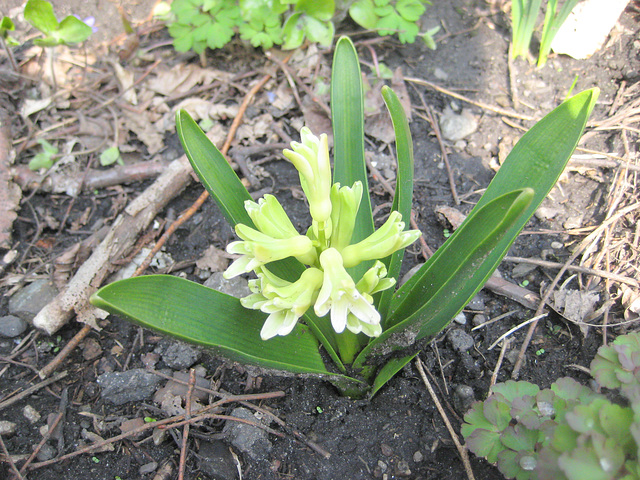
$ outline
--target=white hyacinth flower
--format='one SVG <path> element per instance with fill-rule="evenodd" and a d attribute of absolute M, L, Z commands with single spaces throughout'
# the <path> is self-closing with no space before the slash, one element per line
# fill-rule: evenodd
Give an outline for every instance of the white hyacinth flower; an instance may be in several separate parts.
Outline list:
<path fill-rule="evenodd" d="M 332 184 L 331 170 L 327 135 L 323 134 L 318 138 L 305 126 L 301 130 L 302 143 L 296 142 L 291 142 L 292 150 L 286 149 L 282 153 L 295 167 L 299 173 L 302 188 L 308 200 L 311 217 L 319 224 L 324 226 L 331 214 L 331 207 L 330 192 Z"/>
<path fill-rule="evenodd" d="M 337 333 L 342 333 L 346 327 L 358 334 L 360 331 L 374 333 L 378 328 L 371 328 L 366 331 L 359 326 L 360 321 L 373 327 L 380 324 L 380 314 L 368 299 L 359 292 L 352 278 L 345 269 L 340 253 L 334 248 L 328 248 L 320 254 L 319 258 L 324 274 L 323 283 L 314 306 L 316 314 L 322 317 L 331 311 L 331 322 L 334 329 Z M 353 315 L 358 322 L 348 321 L 349 314 Z"/>

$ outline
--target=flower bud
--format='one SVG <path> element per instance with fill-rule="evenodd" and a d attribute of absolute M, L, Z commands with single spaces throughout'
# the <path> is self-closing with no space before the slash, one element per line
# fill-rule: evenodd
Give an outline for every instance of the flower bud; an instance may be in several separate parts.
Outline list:
<path fill-rule="evenodd" d="M 337 183 L 332 186 L 331 193 L 331 201 L 332 205 L 331 220 L 332 230 L 330 240 L 330 245 L 340 251 L 349 244 L 354 230 L 356 218 L 362 196 L 363 188 L 362 183 L 358 181 L 351 187 L 346 186 L 342 187 Z"/>

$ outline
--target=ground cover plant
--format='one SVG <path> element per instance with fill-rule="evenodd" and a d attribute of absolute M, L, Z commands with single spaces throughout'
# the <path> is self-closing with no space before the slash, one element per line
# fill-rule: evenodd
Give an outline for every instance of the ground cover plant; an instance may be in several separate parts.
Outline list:
<path fill-rule="evenodd" d="M 231 358 L 278 370 L 319 375 L 333 382 L 346 394 L 354 396 L 372 395 L 414 357 L 421 340 L 435 337 L 480 289 L 561 173 L 577 142 L 598 95 L 596 90 L 586 91 L 567 101 L 533 127 L 516 146 L 467 220 L 410 280 L 394 293 L 404 248 L 419 237 L 418 231 L 406 231 L 403 219 L 409 218 L 413 194 L 413 164 L 412 143 L 404 111 L 392 90 L 382 89 L 396 132 L 399 177 L 391 214 L 383 226 L 374 231 L 364 157 L 363 98 L 358 57 L 348 37 L 339 40 L 334 57 L 331 100 L 334 131 L 333 183 L 326 135 L 317 138 L 307 129 L 301 130 L 302 141 L 283 153 L 297 168 L 309 205 L 312 224 L 306 232 L 298 233 L 273 195 L 255 203 L 233 170 L 186 112 L 177 113 L 178 132 L 191 164 L 241 240 L 228 245 L 228 252 L 241 255 L 225 272 L 227 278 L 254 271 L 258 278 L 249 283 L 253 294 L 240 300 L 175 276 L 138 277 L 105 286 L 91 297 L 94 305 L 150 328 L 208 347 Z M 332 369 L 326 366 L 318 350 L 319 342 L 334 362 Z"/>
<path fill-rule="evenodd" d="M 435 48 L 433 37 L 440 27 L 421 33 L 417 24 L 430 2 L 426 0 L 359 0 L 355 2 L 335 2 L 331 0 L 313 1 L 299 0 L 175 0 L 165 15 L 168 19 L 168 31 L 174 39 L 175 50 L 183 52 L 191 49 L 201 55 L 207 47 L 213 49 L 222 48 L 236 35 L 253 46 L 267 49 L 279 44 L 285 50 L 298 48 L 306 40 L 327 47 L 331 45 L 335 32 L 334 19 L 344 18 L 346 14 L 361 27 L 375 31 L 381 36 L 396 35 L 402 43 L 413 43 L 417 37 L 421 37 L 429 48 Z"/>
<path fill-rule="evenodd" d="M 613 344 L 601 346 L 589 369 L 598 386 L 617 391 L 626 401 L 622 404 L 613 402 L 605 395 L 582 385 L 570 377 L 561 378 L 545 390 L 530 382 L 512 380 L 494 385 L 487 399 L 476 403 L 466 415 L 462 431 L 470 451 L 496 464 L 507 479 L 609 480 L 620 479 L 631 480 L 640 478 L 638 459 L 640 440 L 640 335 L 636 332 L 617 337 Z"/>

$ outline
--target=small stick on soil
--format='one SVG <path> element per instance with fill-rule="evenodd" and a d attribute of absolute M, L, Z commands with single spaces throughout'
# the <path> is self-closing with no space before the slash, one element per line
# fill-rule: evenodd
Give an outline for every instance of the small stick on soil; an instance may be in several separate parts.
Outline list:
<path fill-rule="evenodd" d="M 52 435 L 60 422 L 64 419 L 66 411 L 68 399 L 68 391 L 66 387 L 62 394 L 57 415 L 51 423 L 43 437 L 25 463 L 20 469 L 20 473 L 24 473 L 40 451 L 44 445 Z"/>
<path fill-rule="evenodd" d="M 51 378 L 44 380 L 37 384 L 33 386 L 28 388 L 22 392 L 13 396 L 6 400 L 0 403 L 0 411 L 5 408 L 15 403 L 37 391 L 43 388 L 64 378 L 68 375 L 68 371 L 63 371 Z"/>
<path fill-rule="evenodd" d="M 534 121 L 535 118 L 512 111 L 507 110 L 484 103 L 475 101 L 467 97 L 427 81 L 422 79 L 409 77 L 404 77 L 404 80 L 410 82 L 430 88 L 480 108 L 486 110 L 502 115 L 527 121 Z"/>
<path fill-rule="evenodd" d="M 9 464 L 10 468 L 18 480 L 24 480 L 24 478 L 19 471 L 15 465 L 11 456 L 8 451 L 1 435 L 0 436 L 0 446 L 8 464 Z"/>
<path fill-rule="evenodd" d="M 570 271 L 592 275 L 615 281 L 620 283 L 624 283 L 636 287 L 640 287 L 640 282 L 632 278 L 602 270 L 589 268 L 580 266 L 569 265 L 566 270 Z M 502 260 L 517 263 L 524 263 L 541 266 L 541 267 L 548 268 L 558 269 L 563 267 L 563 264 L 539 259 L 509 256 L 505 256 Z"/>
<path fill-rule="evenodd" d="M 178 480 L 184 480 L 184 473 L 186 465 L 186 457 L 187 453 L 190 424 L 186 423 L 183 428 L 183 433 L 181 450 L 179 462 L 179 467 Z M 188 390 L 186 398 L 185 412 L 185 419 L 190 420 L 191 418 L 191 403 L 192 405 L 194 387 L 196 382 L 195 370 L 192 368 L 189 375 Z"/>
<path fill-rule="evenodd" d="M 517 89 L 516 75 L 514 69 L 512 54 L 512 44 L 510 42 L 507 55 L 508 63 L 508 71 L 510 90 L 514 109 L 518 109 L 520 103 L 518 94 Z"/>
<path fill-rule="evenodd" d="M 502 346 L 495 368 L 491 378 L 489 388 L 496 384 L 498 375 L 505 355 L 508 348 L 510 342 L 508 338 L 504 338 Z"/>
<path fill-rule="evenodd" d="M 89 333 L 91 332 L 92 328 L 90 324 L 85 324 L 80 331 L 77 332 L 74 336 L 56 356 L 53 360 L 40 370 L 39 374 L 40 378 L 44 379 L 57 369 L 68 356 Z"/>
<path fill-rule="evenodd" d="M 425 385 L 441 416 L 460 455 L 468 478 L 470 480 L 475 480 L 475 478 L 471 466 L 466 446 L 462 445 L 443 408 L 425 373 L 422 363 L 418 355 L 415 363 Z"/>

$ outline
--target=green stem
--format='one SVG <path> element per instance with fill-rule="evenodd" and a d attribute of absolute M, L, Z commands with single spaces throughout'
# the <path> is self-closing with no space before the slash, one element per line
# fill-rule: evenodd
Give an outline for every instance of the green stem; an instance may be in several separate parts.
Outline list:
<path fill-rule="evenodd" d="M 336 335 L 336 339 L 338 347 L 339 354 L 344 364 L 351 364 L 355 358 L 360 349 L 360 343 L 357 335 L 347 330 L 342 333 Z"/>

